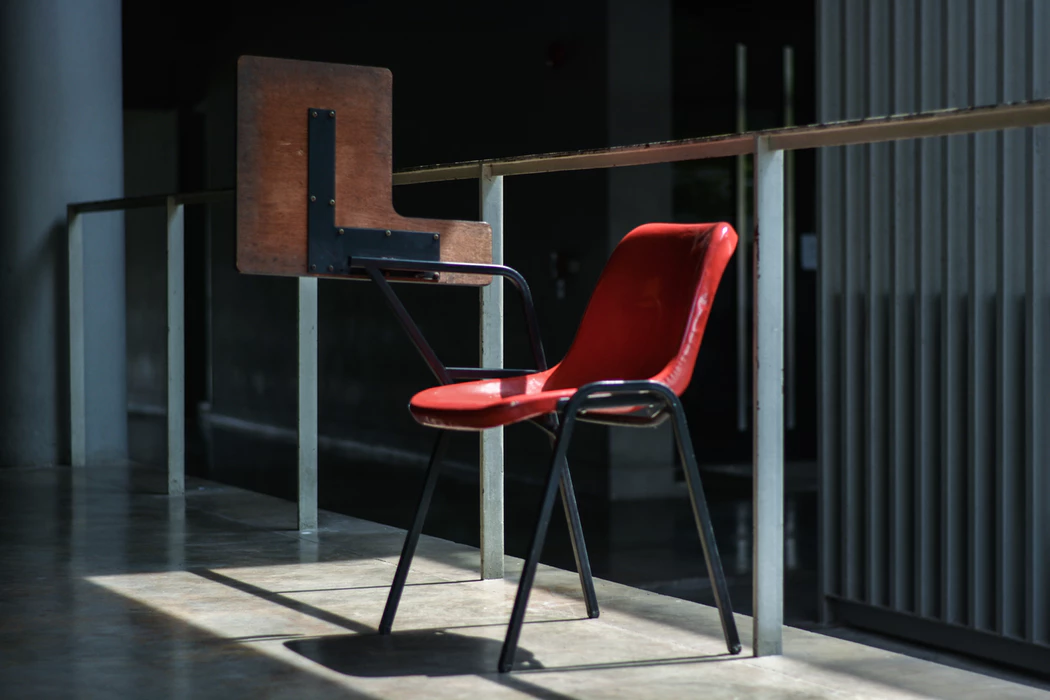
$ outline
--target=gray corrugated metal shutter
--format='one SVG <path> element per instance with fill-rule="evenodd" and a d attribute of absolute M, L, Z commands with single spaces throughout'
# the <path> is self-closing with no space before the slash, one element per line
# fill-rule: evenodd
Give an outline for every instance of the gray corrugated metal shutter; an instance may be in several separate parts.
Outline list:
<path fill-rule="evenodd" d="M 1050 173 L 1050 127 L 822 150 L 819 156 L 819 406 L 821 481 L 821 587 L 831 615 L 883 631 L 1016 663 L 1050 668 L 1050 330 Z M 818 0 L 818 117 L 820 121 L 1050 97 L 1050 2 L 1039 0 Z"/>

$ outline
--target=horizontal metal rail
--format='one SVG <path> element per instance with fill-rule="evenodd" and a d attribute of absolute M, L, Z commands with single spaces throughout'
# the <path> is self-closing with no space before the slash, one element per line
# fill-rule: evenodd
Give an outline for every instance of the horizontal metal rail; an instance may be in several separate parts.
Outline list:
<path fill-rule="evenodd" d="M 166 207 L 170 202 L 175 205 L 214 203 L 233 199 L 234 189 L 223 189 L 185 193 L 179 193 L 133 197 L 87 202 L 73 203 L 67 206 L 69 213 L 74 214 L 123 211 L 156 207 Z"/>
<path fill-rule="evenodd" d="M 419 167 L 397 171 L 393 176 L 394 185 L 414 184 L 478 178 L 481 166 L 487 166 L 493 175 L 520 175 L 674 162 L 753 154 L 756 137 L 767 138 L 771 150 L 795 150 L 824 147 L 865 144 L 904 139 L 933 137 L 993 130 L 1030 127 L 1050 123 L 1050 100 L 1033 101 L 960 109 L 951 109 L 794 127 L 772 129 L 727 135 L 581 151 L 563 152 Z"/>
<path fill-rule="evenodd" d="M 905 139 L 934 137 L 1050 124 L 1050 99 L 959 109 L 939 110 L 697 138 L 589 150 L 541 154 L 423 166 L 393 172 L 393 185 L 417 184 L 478 178 L 484 165 L 491 176 L 533 174 L 630 166 L 727 157 L 753 154 L 756 137 L 768 138 L 771 150 L 800 150 L 814 148 L 866 144 Z M 72 213 L 115 211 L 165 206 L 170 196 L 178 203 L 189 204 L 222 201 L 234 197 L 233 189 L 138 197 L 70 204 Z"/>

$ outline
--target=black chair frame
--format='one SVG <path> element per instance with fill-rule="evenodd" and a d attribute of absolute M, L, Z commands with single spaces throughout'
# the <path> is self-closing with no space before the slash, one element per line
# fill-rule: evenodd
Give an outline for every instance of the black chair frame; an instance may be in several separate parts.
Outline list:
<path fill-rule="evenodd" d="M 519 376 L 547 369 L 532 297 L 527 283 L 518 272 L 507 266 L 360 258 L 352 262 L 363 268 L 377 285 L 420 354 L 442 384 L 460 380 Z M 652 427 L 670 418 L 708 571 L 729 654 L 739 654 L 741 645 L 732 610 L 728 587 L 720 559 L 684 412 L 678 396 L 668 387 L 655 381 L 599 381 L 581 387 L 569 398 L 560 401 L 556 412 L 529 421 L 549 435 L 553 452 L 543 496 L 519 584 L 498 667 L 500 673 L 511 670 L 554 504 L 556 492 L 560 492 L 570 534 L 574 556 L 589 619 L 599 617 L 599 608 L 566 455 L 575 424 L 581 421 L 628 427 Z M 503 276 L 520 291 L 537 370 L 447 368 L 441 363 L 385 277 L 384 271 L 448 272 Z M 419 501 L 404 544 L 379 628 L 380 635 L 390 633 L 437 481 L 449 431 L 440 430 L 433 448 Z M 630 412 L 610 413 L 601 410 L 631 408 Z"/>

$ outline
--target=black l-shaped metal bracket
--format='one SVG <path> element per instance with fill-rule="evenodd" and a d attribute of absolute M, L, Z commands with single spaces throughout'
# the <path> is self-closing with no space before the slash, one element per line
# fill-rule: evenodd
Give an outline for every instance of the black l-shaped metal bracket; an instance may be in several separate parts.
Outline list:
<path fill-rule="evenodd" d="M 336 195 L 335 182 L 336 111 L 312 107 L 308 112 L 308 216 L 307 227 L 308 249 L 308 272 L 338 275 L 364 274 L 365 270 L 354 262 L 358 258 L 435 262 L 440 261 L 440 233 L 430 232 L 344 227 L 335 224 Z M 416 272 L 405 276 L 421 279 L 436 279 L 437 272 Z"/>

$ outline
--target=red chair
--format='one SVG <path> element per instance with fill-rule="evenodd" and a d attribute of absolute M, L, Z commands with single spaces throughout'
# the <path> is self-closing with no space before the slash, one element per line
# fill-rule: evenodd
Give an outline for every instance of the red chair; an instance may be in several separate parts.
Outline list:
<path fill-rule="evenodd" d="M 504 267 L 360 260 L 382 289 L 443 385 L 422 391 L 412 398 L 409 411 L 420 424 L 442 429 L 430 460 L 420 504 L 408 533 L 379 630 L 389 634 L 434 488 L 449 430 L 473 431 L 527 421 L 542 427 L 553 439 L 553 456 L 537 522 L 522 574 L 499 664 L 500 673 L 511 668 L 557 490 L 560 485 L 589 616 L 597 617 L 599 612 L 566 459 L 567 448 L 577 420 L 621 426 L 647 427 L 671 420 L 729 653 L 739 653 L 741 646 L 683 409 L 678 397 L 688 386 L 716 289 L 737 242 L 737 235 L 727 223 L 693 225 L 647 224 L 632 231 L 618 245 L 599 280 L 572 345 L 562 362 L 546 370 L 527 285 L 516 272 Z M 539 371 L 448 369 L 441 366 L 382 276 L 380 269 L 444 270 L 505 275 L 522 291 Z M 488 377 L 463 383 L 453 383 L 456 379 Z"/>

